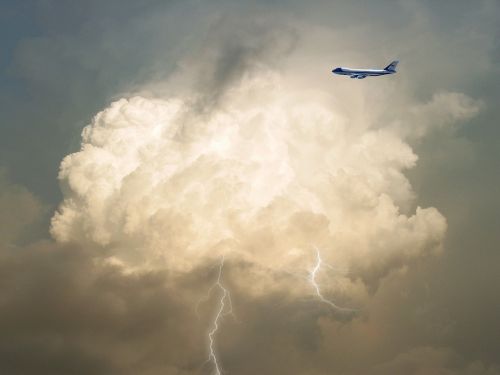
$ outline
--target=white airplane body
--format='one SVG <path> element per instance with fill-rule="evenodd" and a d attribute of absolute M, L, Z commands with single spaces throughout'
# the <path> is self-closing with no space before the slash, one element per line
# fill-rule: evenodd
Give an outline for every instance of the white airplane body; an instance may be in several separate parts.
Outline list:
<path fill-rule="evenodd" d="M 331 71 L 335 74 L 347 75 L 351 78 L 363 79 L 369 76 L 376 76 L 387 75 L 396 73 L 396 67 L 399 61 L 395 61 L 391 62 L 388 66 L 383 69 L 356 69 L 341 67 L 336 68 Z"/>

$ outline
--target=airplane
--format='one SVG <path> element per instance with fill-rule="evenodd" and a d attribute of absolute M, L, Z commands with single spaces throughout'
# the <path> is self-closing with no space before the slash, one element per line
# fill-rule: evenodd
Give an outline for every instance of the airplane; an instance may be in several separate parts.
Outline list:
<path fill-rule="evenodd" d="M 340 67 L 334 69 L 331 71 L 335 74 L 343 75 L 347 75 L 351 78 L 363 79 L 369 76 L 378 76 L 392 74 L 396 73 L 396 67 L 399 62 L 398 60 L 393 61 L 387 66 L 383 70 L 377 69 L 355 69 Z"/>

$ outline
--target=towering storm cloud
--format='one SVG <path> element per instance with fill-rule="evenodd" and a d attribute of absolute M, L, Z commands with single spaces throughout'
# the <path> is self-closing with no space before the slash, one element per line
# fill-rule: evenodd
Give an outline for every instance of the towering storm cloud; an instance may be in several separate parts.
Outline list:
<path fill-rule="evenodd" d="M 195 95 L 156 98 L 137 96 L 120 99 L 98 114 L 83 132 L 81 151 L 68 156 L 62 161 L 60 175 L 65 199 L 52 221 L 52 233 L 57 240 L 77 242 L 84 245 L 97 245 L 113 249 L 112 256 L 130 266 L 154 265 L 181 272 L 188 272 L 224 255 L 269 272 L 263 276 L 261 271 L 249 285 L 254 289 L 275 284 L 273 272 L 305 273 L 310 269 L 315 256 L 314 247 L 320 248 L 327 262 L 347 271 L 352 284 L 360 280 L 369 286 L 375 286 L 380 278 L 417 258 L 440 251 L 446 228 L 446 219 L 434 208 L 415 207 L 413 191 L 403 172 L 416 164 L 417 157 L 392 121 L 385 126 L 372 124 L 370 116 L 357 123 L 349 120 L 345 110 L 334 101 L 334 93 L 310 90 L 306 93 L 279 74 L 265 69 L 253 69 L 225 89 L 216 107 L 206 111 L 199 111 L 199 101 Z M 475 104 L 462 94 L 442 93 L 430 102 L 415 106 L 413 113 L 401 127 L 425 130 L 428 126 L 427 111 L 449 123 L 475 112 Z"/>

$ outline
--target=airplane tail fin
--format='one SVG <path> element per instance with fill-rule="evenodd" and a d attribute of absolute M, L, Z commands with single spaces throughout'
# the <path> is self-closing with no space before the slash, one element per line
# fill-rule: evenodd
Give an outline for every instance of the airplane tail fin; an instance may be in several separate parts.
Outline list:
<path fill-rule="evenodd" d="M 393 61 L 388 65 L 388 66 L 384 68 L 384 70 L 393 71 L 395 72 L 396 70 L 396 66 L 398 65 L 399 61 L 397 60 Z"/>

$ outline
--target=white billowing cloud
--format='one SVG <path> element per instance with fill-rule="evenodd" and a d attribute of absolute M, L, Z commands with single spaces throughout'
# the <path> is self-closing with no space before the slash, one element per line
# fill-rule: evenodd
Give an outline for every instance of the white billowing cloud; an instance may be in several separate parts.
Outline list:
<path fill-rule="evenodd" d="M 352 271 L 352 277 L 372 283 L 412 259 L 440 250 L 447 222 L 435 208 L 417 208 L 408 214 L 400 212 L 400 207 L 413 207 L 414 195 L 403 171 L 415 165 L 417 157 L 394 128 L 370 129 L 370 123 L 353 124 L 340 105 L 323 92 L 302 92 L 276 74 L 260 72 L 244 78 L 225 92 L 217 107 L 208 113 L 197 110 L 196 99 L 184 97 L 158 98 L 134 97 L 118 100 L 97 115 L 84 131 L 81 150 L 66 157 L 62 163 L 59 177 L 63 186 L 64 200 L 52 221 L 52 234 L 58 241 L 73 241 L 107 247 L 124 263 L 160 265 L 182 273 L 226 253 L 270 274 L 280 271 L 307 272 L 314 258 L 313 246 L 319 246 L 327 262 Z"/>
<path fill-rule="evenodd" d="M 461 122 L 466 121 L 475 116 L 480 110 L 482 103 L 462 93 L 452 92 L 440 92 L 433 95 L 431 100 L 425 103 L 419 103 L 410 107 L 408 113 L 411 127 L 399 120 L 394 123 L 398 133 L 406 137 L 410 137 L 417 138 L 422 137 L 434 129 L 450 127 L 454 127 Z"/>

